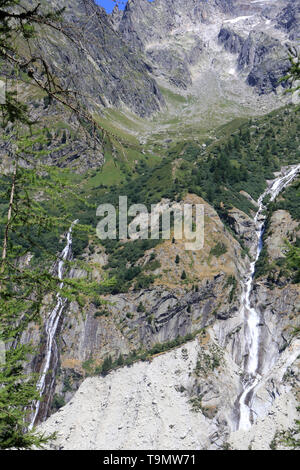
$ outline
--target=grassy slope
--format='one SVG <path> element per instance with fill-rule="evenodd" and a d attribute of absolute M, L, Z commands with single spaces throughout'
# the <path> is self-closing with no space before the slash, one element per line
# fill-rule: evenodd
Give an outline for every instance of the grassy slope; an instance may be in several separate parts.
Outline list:
<path fill-rule="evenodd" d="M 149 124 L 128 113 L 107 109 L 99 120 L 114 137 L 104 143 L 106 162 L 102 168 L 79 175 L 70 171 L 65 172 L 67 182 L 72 184 L 82 200 L 88 202 L 88 207 L 78 199 L 68 195 L 63 201 L 58 201 L 48 209 L 53 213 L 73 220 L 78 218 L 82 222 L 94 228 L 97 222 L 96 208 L 100 203 L 109 202 L 117 205 L 119 195 L 128 195 L 128 204 L 141 203 L 149 205 L 159 202 L 163 198 L 178 200 L 182 199 L 186 193 L 193 193 L 203 198 L 216 208 L 220 215 L 226 223 L 227 211 L 233 206 L 249 213 L 253 207 L 247 198 L 240 193 L 243 189 L 256 198 L 263 192 L 266 184 L 265 180 L 283 165 L 300 161 L 298 108 L 291 107 L 275 111 L 268 115 L 251 120 L 239 118 L 219 127 L 212 136 L 203 135 L 201 129 L 186 134 L 185 138 L 181 140 L 171 138 L 166 142 L 165 135 L 157 137 L 154 145 L 143 142 L 143 132 L 147 131 Z M 119 258 L 123 268 L 129 261 L 133 266 L 139 257 L 129 255 L 130 259 L 120 255 L 122 248 L 117 241 L 106 245 L 107 251 L 115 258 Z M 74 241 L 75 254 L 80 255 L 88 244 L 88 235 Z M 178 104 L 184 103 L 185 98 L 167 91 L 170 98 Z M 137 250 L 141 257 L 147 248 L 146 244 Z M 59 131 L 64 127 L 60 121 L 56 125 Z M 92 236 L 93 244 L 99 244 L 99 240 Z M 55 242 L 54 237 L 51 243 L 54 249 Z M 50 243 L 45 235 L 45 244 Z M 127 274 L 123 269 L 122 276 Z M 142 135 L 139 141 L 136 137 Z"/>
<path fill-rule="evenodd" d="M 118 205 L 118 195 L 128 195 L 128 204 L 143 203 L 148 205 L 159 202 L 163 198 L 182 199 L 186 193 L 193 193 L 202 197 L 215 207 L 226 224 L 228 210 L 234 206 L 248 213 L 255 208 L 240 191 L 245 190 L 256 199 L 266 187 L 266 179 L 272 178 L 274 171 L 285 165 L 299 162 L 299 125 L 298 120 L 299 112 L 297 108 L 291 108 L 278 110 L 262 118 L 247 120 L 236 120 L 218 129 L 215 138 L 206 140 L 206 147 L 193 139 L 180 143 L 174 143 L 168 148 L 161 147 L 161 156 L 140 154 L 140 158 L 137 150 L 129 147 L 126 150 L 128 156 L 132 152 L 134 163 L 127 157 L 127 162 L 120 160 L 113 162 L 108 158 L 106 165 L 101 172 L 96 172 L 93 177 L 86 174 L 81 183 L 82 195 L 91 203 L 92 208 L 88 210 L 74 206 L 73 210 L 82 221 L 92 225 L 96 225 L 95 208 L 99 203 L 108 202 Z M 131 282 L 136 282 L 141 271 L 129 271 L 150 246 L 146 243 L 137 246 L 136 242 L 127 244 L 131 247 L 123 251 L 123 245 L 115 241 L 104 243 L 112 261 L 108 266 L 110 273 L 117 275 L 120 288 L 125 285 L 126 290 Z M 121 167 L 122 180 L 113 177 L 120 174 Z M 99 244 L 99 240 L 94 239 L 93 244 Z M 110 166 L 114 165 L 111 173 Z M 125 268 L 128 263 L 131 267 Z"/>

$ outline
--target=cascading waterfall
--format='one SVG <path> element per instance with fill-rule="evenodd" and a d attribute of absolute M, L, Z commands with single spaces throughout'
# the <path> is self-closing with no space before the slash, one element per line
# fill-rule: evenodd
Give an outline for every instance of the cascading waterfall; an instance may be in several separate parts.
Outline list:
<path fill-rule="evenodd" d="M 59 322 L 62 314 L 67 302 L 67 300 L 61 297 L 59 293 L 56 294 L 56 304 L 54 308 L 50 313 L 45 323 L 46 345 L 46 352 L 44 362 L 42 368 L 42 372 L 37 384 L 37 388 L 41 398 L 46 390 L 46 379 L 49 372 L 51 361 L 57 362 L 57 347 L 55 339 L 56 334 Z M 58 264 L 58 279 L 62 281 L 63 279 L 63 273 L 65 261 L 71 258 L 72 250 L 72 233 L 74 225 L 79 221 L 75 220 L 72 224 L 67 234 L 67 242 L 60 256 Z M 33 417 L 29 427 L 30 430 L 34 425 L 39 414 L 41 402 L 40 400 L 35 403 L 35 408 Z M 52 375 L 50 389 L 51 390 L 55 379 L 54 375 Z M 61 281 L 59 288 L 62 289 L 64 284 Z"/>
<path fill-rule="evenodd" d="M 281 173 L 281 175 L 273 181 L 265 192 L 261 196 L 258 201 L 258 210 L 255 217 L 256 232 L 258 243 L 257 241 L 256 259 L 250 264 L 249 272 L 246 278 L 241 300 L 243 318 L 245 318 L 245 330 L 246 342 L 248 346 L 248 355 L 245 367 L 246 378 L 244 384 L 244 390 L 239 400 L 239 429 L 246 430 L 251 427 L 252 410 L 251 409 L 255 390 L 261 378 L 259 371 L 260 336 L 259 331 L 260 315 L 251 305 L 251 294 L 252 294 L 256 264 L 263 248 L 263 238 L 265 227 L 266 216 L 264 213 L 267 207 L 264 203 L 265 198 L 269 196 L 270 202 L 274 201 L 280 193 L 297 175 L 300 171 L 300 163 L 299 165 L 291 167 Z"/>

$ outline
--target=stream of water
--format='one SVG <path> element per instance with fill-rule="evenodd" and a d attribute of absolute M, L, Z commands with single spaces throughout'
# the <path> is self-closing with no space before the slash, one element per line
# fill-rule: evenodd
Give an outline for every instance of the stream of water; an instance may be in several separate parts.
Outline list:
<path fill-rule="evenodd" d="M 67 302 L 67 300 L 61 297 L 59 293 L 56 294 L 56 304 L 54 308 L 50 313 L 45 323 L 46 344 L 45 351 L 45 358 L 42 367 L 40 377 L 37 384 L 37 388 L 41 397 L 43 396 L 46 388 L 46 380 L 50 370 L 50 365 L 55 355 L 57 356 L 57 348 L 55 338 L 60 319 Z M 72 233 L 74 225 L 79 221 L 75 220 L 72 224 L 67 234 L 67 242 L 59 258 L 58 265 L 58 279 L 62 281 L 59 287 L 61 290 L 63 287 L 63 276 L 65 261 L 71 258 L 72 252 Z M 35 404 L 34 414 L 29 429 L 32 429 L 36 421 L 39 414 L 41 402 L 39 399 Z M 53 383 L 55 379 L 54 374 L 52 374 L 50 389 L 51 390 Z"/>
<path fill-rule="evenodd" d="M 280 193 L 297 175 L 300 171 L 300 164 L 284 170 L 276 179 L 272 181 L 268 188 L 261 196 L 258 201 L 258 210 L 255 216 L 255 220 L 257 240 L 256 256 L 254 261 L 250 265 L 249 271 L 246 277 L 241 300 L 242 315 L 245 320 L 245 337 L 248 348 L 248 355 L 245 367 L 245 371 L 244 390 L 239 400 L 239 407 L 240 415 L 238 428 L 244 430 L 250 429 L 252 422 L 252 412 L 251 408 L 253 401 L 255 389 L 261 378 L 258 371 L 259 367 L 260 337 L 260 315 L 258 311 L 251 306 L 251 297 L 256 269 L 256 264 L 263 248 L 263 239 L 265 228 L 266 217 L 265 212 L 268 203 L 274 201 Z M 265 200 L 269 197 L 269 199 L 265 204 Z"/>

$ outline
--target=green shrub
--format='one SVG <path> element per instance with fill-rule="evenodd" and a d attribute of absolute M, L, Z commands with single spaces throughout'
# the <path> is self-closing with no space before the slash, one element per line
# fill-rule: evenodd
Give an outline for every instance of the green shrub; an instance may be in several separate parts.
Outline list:
<path fill-rule="evenodd" d="M 104 316 L 107 317 L 109 316 L 109 312 L 106 310 L 100 310 L 96 312 L 95 311 L 94 317 L 97 318 Z"/>
<path fill-rule="evenodd" d="M 229 300 L 230 303 L 234 300 L 235 294 L 237 287 L 238 283 L 235 277 L 236 276 L 230 275 L 227 280 L 226 285 L 225 283 L 225 288 L 231 286 L 232 286 L 231 291 L 230 289 Z"/>
<path fill-rule="evenodd" d="M 144 313 L 146 310 L 142 302 L 140 302 L 137 308 L 137 312 L 142 313 L 140 312 Z"/>
<path fill-rule="evenodd" d="M 135 290 L 148 289 L 155 280 L 155 276 L 151 275 L 146 275 L 142 273 L 138 276 L 138 277 L 135 283 Z"/>
<path fill-rule="evenodd" d="M 112 367 L 113 363 L 111 356 L 110 355 L 105 358 L 101 368 L 101 373 L 104 375 L 106 375 Z"/>
<path fill-rule="evenodd" d="M 55 394 L 52 402 L 51 407 L 53 411 L 57 411 L 64 406 L 66 405 L 65 400 L 63 396 Z"/>
<path fill-rule="evenodd" d="M 210 250 L 210 254 L 218 258 L 223 255 L 227 253 L 227 249 L 226 245 L 220 242 L 219 242 Z"/>

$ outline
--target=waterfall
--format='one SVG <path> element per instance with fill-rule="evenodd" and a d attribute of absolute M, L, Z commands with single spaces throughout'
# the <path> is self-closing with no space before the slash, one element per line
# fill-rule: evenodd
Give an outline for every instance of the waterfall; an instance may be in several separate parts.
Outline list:
<path fill-rule="evenodd" d="M 268 207 L 263 203 L 266 197 L 270 196 L 270 202 L 274 201 L 280 193 L 297 175 L 300 171 L 300 165 L 287 168 L 280 176 L 273 180 L 266 191 L 261 195 L 258 201 L 258 210 L 254 219 L 256 228 L 257 242 L 256 255 L 255 259 L 250 265 L 249 271 L 246 276 L 241 299 L 241 310 L 242 315 L 245 320 L 245 337 L 248 348 L 248 355 L 245 366 L 244 390 L 239 400 L 239 407 L 240 415 L 238 429 L 248 430 L 251 426 L 251 416 L 252 412 L 251 407 L 253 401 L 255 389 L 261 378 L 258 371 L 259 367 L 260 337 L 259 330 L 260 316 L 256 309 L 251 306 L 251 297 L 256 269 L 256 264 L 263 248 L 263 239 L 265 228 L 266 215 L 263 213 Z"/>
<path fill-rule="evenodd" d="M 60 318 L 66 305 L 67 300 L 57 293 L 56 298 L 56 304 L 54 308 L 50 313 L 45 323 L 46 345 L 46 352 L 44 361 L 41 370 L 41 375 L 37 383 L 37 388 L 41 398 L 46 390 L 46 379 L 50 369 L 50 365 L 52 360 L 57 363 L 57 347 L 55 339 L 56 334 Z M 72 233 L 74 225 L 79 221 L 75 220 L 71 225 L 67 234 L 67 242 L 59 258 L 58 265 L 58 280 L 63 281 L 63 273 L 65 261 L 71 258 L 72 252 Z M 34 414 L 30 424 L 29 429 L 32 429 L 38 417 L 40 410 L 41 401 L 39 399 L 35 404 Z M 50 386 L 50 391 L 54 383 L 55 377 L 53 373 L 52 376 Z M 62 289 L 64 284 L 61 281 L 59 288 Z"/>

